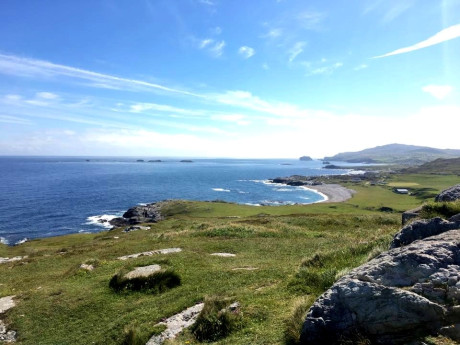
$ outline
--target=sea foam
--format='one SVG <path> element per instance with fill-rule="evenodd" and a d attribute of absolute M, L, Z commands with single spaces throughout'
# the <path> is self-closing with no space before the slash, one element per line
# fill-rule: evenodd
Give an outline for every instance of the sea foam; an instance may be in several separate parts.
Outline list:
<path fill-rule="evenodd" d="M 91 225 L 95 225 L 100 226 L 106 228 L 112 228 L 112 224 L 111 226 L 110 221 L 111 220 L 118 217 L 117 215 L 109 215 L 103 214 L 105 215 L 101 215 L 91 216 L 86 219 L 88 221 L 84 224 Z"/>

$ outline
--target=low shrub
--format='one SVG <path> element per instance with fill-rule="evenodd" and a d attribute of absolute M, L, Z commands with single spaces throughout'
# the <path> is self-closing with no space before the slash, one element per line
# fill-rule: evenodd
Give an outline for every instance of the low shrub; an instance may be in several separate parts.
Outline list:
<path fill-rule="evenodd" d="M 198 317 L 196 322 L 191 326 L 191 331 L 192 333 L 198 341 L 214 341 L 226 337 L 232 331 L 241 327 L 242 323 L 241 316 L 239 310 L 229 310 L 228 307 L 232 302 L 228 299 L 215 297 L 206 299 L 203 309 Z"/>
<path fill-rule="evenodd" d="M 108 286 L 116 292 L 129 291 L 145 291 L 151 293 L 160 293 L 177 286 L 181 284 L 180 276 L 171 269 L 161 270 L 153 273 L 146 277 L 126 278 L 127 271 L 123 270 L 112 277 Z"/>

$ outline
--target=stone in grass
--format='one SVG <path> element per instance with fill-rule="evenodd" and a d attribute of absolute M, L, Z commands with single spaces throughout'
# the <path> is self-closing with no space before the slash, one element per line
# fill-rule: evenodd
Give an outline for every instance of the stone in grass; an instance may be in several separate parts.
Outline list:
<path fill-rule="evenodd" d="M 0 298 L 0 314 L 2 314 L 4 313 L 15 306 L 14 297 L 16 296 L 8 296 Z"/>
<path fill-rule="evenodd" d="M 140 267 L 128 272 L 123 270 L 117 274 L 113 276 L 109 283 L 109 287 L 113 289 L 115 292 L 132 291 L 143 291 L 151 293 L 160 293 L 177 286 L 181 284 L 180 276 L 171 269 L 163 269 L 158 265 L 149 265 L 151 266 Z"/>
<path fill-rule="evenodd" d="M 81 267 L 79 268 L 87 271 L 92 271 L 94 270 L 94 266 L 90 264 L 87 264 L 83 263 L 79 266 Z"/>
<path fill-rule="evenodd" d="M 162 249 L 132 254 L 124 256 L 118 257 L 119 260 L 124 260 L 141 257 L 142 256 L 151 256 L 157 254 L 164 254 L 177 253 L 182 251 L 182 249 L 180 248 L 165 248 L 167 249 Z"/>
<path fill-rule="evenodd" d="M 213 253 L 209 255 L 215 256 L 226 257 L 235 257 L 236 255 L 237 254 L 227 253 Z"/>
<path fill-rule="evenodd" d="M 128 232 L 140 230 L 149 230 L 152 228 L 149 226 L 142 226 L 138 225 L 134 225 L 129 227 L 128 227 L 123 230 L 123 232 Z"/>
<path fill-rule="evenodd" d="M 139 267 L 137 267 L 133 270 L 127 273 L 124 277 L 128 279 L 131 279 L 141 277 L 147 277 L 152 274 L 161 270 L 161 266 L 156 264 L 152 265 Z"/>
<path fill-rule="evenodd" d="M 156 325 L 165 325 L 166 328 L 161 334 L 152 336 L 146 345 L 159 345 L 168 339 L 173 339 L 184 329 L 189 327 L 194 324 L 198 317 L 204 306 L 204 303 L 200 303 L 170 317 Z"/>
<path fill-rule="evenodd" d="M 6 257 L 0 257 L 0 264 L 7 263 L 11 262 L 20 261 L 27 258 L 27 256 L 21 257 L 23 256 L 19 256 L 10 258 Z"/>
<path fill-rule="evenodd" d="M 3 321 L 1 319 L 0 322 L 0 341 L 7 343 L 15 342 L 16 338 L 16 332 L 12 330 L 7 330 L 7 328 Z"/>

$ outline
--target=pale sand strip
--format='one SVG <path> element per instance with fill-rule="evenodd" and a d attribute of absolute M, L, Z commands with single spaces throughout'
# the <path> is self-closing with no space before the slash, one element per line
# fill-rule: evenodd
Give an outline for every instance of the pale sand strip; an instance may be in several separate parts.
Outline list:
<path fill-rule="evenodd" d="M 321 185 L 309 186 L 305 188 L 311 189 L 319 193 L 324 196 L 326 200 L 320 202 L 325 202 L 329 203 L 334 202 L 342 202 L 347 200 L 351 198 L 356 192 L 353 190 L 344 187 L 338 184 L 325 184 Z"/>

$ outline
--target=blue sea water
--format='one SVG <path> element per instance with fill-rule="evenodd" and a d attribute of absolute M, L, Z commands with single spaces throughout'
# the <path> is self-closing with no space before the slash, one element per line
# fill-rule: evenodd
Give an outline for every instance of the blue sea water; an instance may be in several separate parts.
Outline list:
<path fill-rule="evenodd" d="M 138 162 L 132 158 L 93 158 L 69 157 L 0 157 L 0 238 L 3 243 L 15 244 L 25 239 L 39 238 L 81 232 L 96 232 L 104 229 L 98 219 L 119 216 L 130 207 L 137 204 L 154 202 L 169 199 L 184 199 L 209 201 L 216 200 L 255 205 L 279 205 L 299 203 L 311 203 L 323 200 L 322 196 L 308 189 L 267 183 L 269 179 L 281 176 L 341 174 L 345 170 L 324 170 L 320 161 L 278 160 L 194 159 L 192 163 L 184 163 L 177 159 L 165 159 L 160 163 L 149 162 L 147 157 L 144 162 Z"/>

